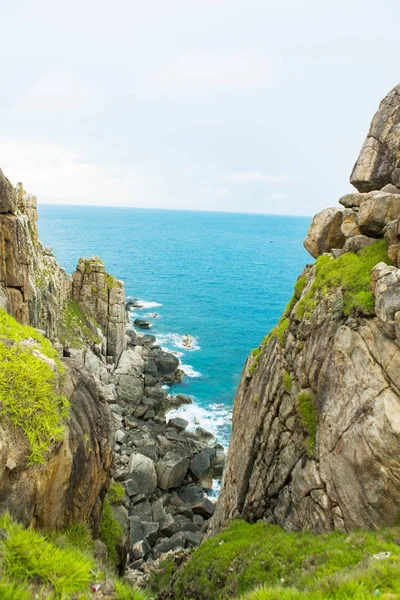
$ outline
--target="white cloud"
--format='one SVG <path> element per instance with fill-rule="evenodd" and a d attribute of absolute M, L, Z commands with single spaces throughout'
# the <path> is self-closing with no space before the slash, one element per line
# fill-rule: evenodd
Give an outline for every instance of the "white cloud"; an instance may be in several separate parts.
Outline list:
<path fill-rule="evenodd" d="M 175 61 L 165 65 L 151 74 L 144 87 L 151 93 L 206 94 L 212 92 L 232 93 L 232 91 L 263 89 L 271 84 L 277 71 L 277 59 L 253 52 L 239 54 L 205 53 L 181 55 Z"/>
<path fill-rule="evenodd" d="M 64 112 L 62 111 L 72 112 L 83 115 L 93 115 L 100 114 L 103 108 L 103 100 L 98 91 L 93 89 L 68 72 L 53 72 L 47 74 L 36 81 L 18 101 L 16 107 L 17 111 L 26 112 L 44 111 L 51 113 Z"/>
<path fill-rule="evenodd" d="M 248 171 L 246 172 L 237 172 L 221 176 L 221 181 L 227 184 L 240 184 L 261 183 L 265 182 L 274 183 L 278 183 L 290 181 L 293 178 L 287 174 L 281 174 L 265 173 L 257 171 Z"/>
<path fill-rule="evenodd" d="M 26 190 L 35 194 L 41 202 L 123 206 L 128 205 L 146 205 L 153 197 L 160 184 L 153 174 L 148 173 L 146 166 L 140 163 L 123 163 L 104 165 L 94 163 L 69 148 L 45 143 L 28 143 L 24 141 L 8 140 L 0 137 L 0 165 L 5 174 L 15 186 L 17 181 L 22 181 Z"/>

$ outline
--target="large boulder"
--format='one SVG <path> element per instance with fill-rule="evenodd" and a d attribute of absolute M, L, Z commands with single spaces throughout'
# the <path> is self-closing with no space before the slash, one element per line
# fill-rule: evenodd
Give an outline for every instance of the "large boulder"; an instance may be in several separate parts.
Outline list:
<path fill-rule="evenodd" d="M 360 192 L 367 192 L 380 189 L 388 184 L 400 185 L 400 164 L 398 155 L 400 148 L 400 85 L 397 85 L 382 101 L 373 119 L 367 136 L 351 174 L 350 181 Z"/>
<path fill-rule="evenodd" d="M 172 451 L 167 453 L 163 459 L 158 462 L 156 466 L 158 482 L 158 487 L 166 491 L 172 488 L 177 488 L 181 485 L 189 467 L 189 459 Z"/>
<path fill-rule="evenodd" d="M 179 361 L 177 357 L 170 353 L 165 352 L 160 350 L 154 357 L 157 367 L 160 380 L 166 383 L 171 383 L 175 382 L 176 378 L 177 371 L 179 366 Z"/>
<path fill-rule="evenodd" d="M 315 258 L 326 252 L 330 252 L 334 248 L 342 248 L 345 242 L 345 237 L 341 230 L 343 218 L 343 212 L 338 208 L 332 207 L 323 210 L 314 217 L 311 224 L 304 242 L 304 246 L 309 253 Z"/>
<path fill-rule="evenodd" d="M 373 192 L 366 195 L 360 204 L 358 218 L 358 226 L 362 233 L 372 237 L 381 237 L 385 227 L 388 223 L 396 219 L 400 216 L 400 194 L 389 194 L 381 192 Z"/>
<path fill-rule="evenodd" d="M 134 453 L 130 457 L 128 467 L 131 479 L 136 483 L 140 493 L 143 494 L 153 494 L 157 486 L 157 476 L 154 461 L 146 456 Z"/>
<path fill-rule="evenodd" d="M 4 175 L 0 168 L 0 213 L 14 213 L 17 207 L 16 203 L 16 199 L 14 189 L 10 182 Z"/>

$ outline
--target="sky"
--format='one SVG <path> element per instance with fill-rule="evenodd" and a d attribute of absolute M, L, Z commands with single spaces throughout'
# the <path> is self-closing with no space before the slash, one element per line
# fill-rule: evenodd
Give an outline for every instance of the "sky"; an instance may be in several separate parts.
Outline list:
<path fill-rule="evenodd" d="M 336 205 L 339 197 L 352 190 L 348 178 L 380 100 L 400 81 L 398 50 L 400 2 L 396 0 L 205 0 L 69 0 L 61 3 L 53 0 L 0 0 L 1 50 L 0 107 L 0 167 L 14 184 L 19 181 L 43 203 L 122 206 L 311 215 L 328 206 Z"/>

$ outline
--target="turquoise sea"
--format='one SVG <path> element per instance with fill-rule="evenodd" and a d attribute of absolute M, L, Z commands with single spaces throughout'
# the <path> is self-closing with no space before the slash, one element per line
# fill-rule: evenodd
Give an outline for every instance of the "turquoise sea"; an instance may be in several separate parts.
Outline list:
<path fill-rule="evenodd" d="M 124 281 L 127 296 L 141 300 L 143 308 L 136 310 L 132 317 L 158 314 L 149 333 L 156 335 L 160 345 L 179 355 L 186 376 L 181 384 L 172 386 L 171 393 L 185 393 L 194 396 L 195 404 L 182 410 L 194 428 L 199 423 L 216 434 L 220 442 L 226 446 L 229 440 L 231 411 L 235 392 L 246 357 L 276 323 L 292 294 L 293 285 L 305 264 L 312 261 L 302 244 L 311 219 L 307 217 L 294 217 L 228 213 L 76 206 L 39 205 L 39 230 L 42 243 L 53 248 L 59 263 L 72 273 L 80 257 L 101 256 L 109 272 Z M 189 351 L 181 343 L 181 335 L 188 333 L 195 339 Z"/>

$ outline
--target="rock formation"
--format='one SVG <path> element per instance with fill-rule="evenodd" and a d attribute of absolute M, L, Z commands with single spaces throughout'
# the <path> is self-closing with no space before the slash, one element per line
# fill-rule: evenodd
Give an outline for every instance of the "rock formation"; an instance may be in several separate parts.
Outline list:
<path fill-rule="evenodd" d="M 234 403 L 233 431 L 221 493 L 210 531 L 215 533 L 232 518 L 241 517 L 251 522 L 264 519 L 292 530 L 309 529 L 320 533 L 335 528 L 346 530 L 357 527 L 374 528 L 394 524 L 398 519 L 400 499 L 400 467 L 398 461 L 400 449 L 400 343 L 399 256 L 400 180 L 398 160 L 400 149 L 400 89 L 399 85 L 381 103 L 352 174 L 351 181 L 361 193 L 348 194 L 339 200 L 344 207 L 342 218 L 335 209 L 325 210 L 314 218 L 304 245 L 317 260 L 316 264 L 307 266 L 296 283 L 294 295 L 279 323 L 247 360 Z"/>

